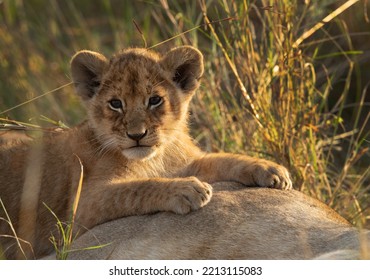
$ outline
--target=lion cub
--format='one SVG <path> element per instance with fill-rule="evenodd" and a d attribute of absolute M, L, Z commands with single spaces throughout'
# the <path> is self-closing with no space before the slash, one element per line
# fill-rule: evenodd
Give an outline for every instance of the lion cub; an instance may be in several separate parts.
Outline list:
<path fill-rule="evenodd" d="M 144 49 L 129 49 L 119 52 L 109 60 L 99 53 L 88 51 L 80 51 L 71 60 L 72 78 L 77 92 L 87 108 L 88 119 L 73 129 L 46 133 L 43 138 L 36 141 L 9 141 L 0 145 L 0 196 L 9 215 L 18 237 L 32 244 L 33 250 L 25 254 L 29 257 L 40 257 L 52 251 L 52 245 L 48 239 L 55 228 L 55 218 L 45 205 L 49 207 L 62 222 L 69 219 L 81 172 L 80 159 L 84 169 L 83 186 L 77 213 L 77 223 L 83 227 L 88 228 L 122 216 L 137 215 L 166 211 L 182 214 L 201 208 L 210 201 L 212 194 L 211 184 L 218 181 L 236 181 L 248 186 L 257 186 L 290 189 L 292 185 L 287 169 L 270 161 L 232 154 L 208 154 L 202 151 L 194 144 L 187 128 L 188 106 L 203 73 L 203 56 L 197 49 L 186 46 L 173 49 L 162 56 Z M 5 235 L 15 235 L 3 218 L 0 222 L 0 238 L 3 250 L 8 258 L 14 258 L 18 249 L 14 239 Z M 0 208 L 0 217 L 6 218 L 4 210 Z M 23 249 L 29 248 L 21 241 Z"/>

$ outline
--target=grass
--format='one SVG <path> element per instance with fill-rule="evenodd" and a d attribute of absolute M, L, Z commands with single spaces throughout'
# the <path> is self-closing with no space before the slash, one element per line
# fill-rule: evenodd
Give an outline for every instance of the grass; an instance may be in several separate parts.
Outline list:
<path fill-rule="evenodd" d="M 53 246 L 55 253 L 55 258 L 58 260 L 67 260 L 69 253 L 78 251 L 100 249 L 110 244 L 99 244 L 99 245 L 82 248 L 73 248 L 72 245 L 74 241 L 79 235 L 80 231 L 79 227 L 81 226 L 76 223 L 76 217 L 83 185 L 84 169 L 80 158 L 76 155 L 81 167 L 81 171 L 76 193 L 71 211 L 70 219 L 67 221 L 61 221 L 51 208 L 43 202 L 44 207 L 52 214 L 56 221 L 57 235 L 50 233 L 50 237 L 49 239 Z M 16 244 L 19 249 L 18 258 L 21 259 L 27 259 L 30 257 L 34 256 L 32 244 L 18 237 L 16 230 L 0 197 L 0 208 L 5 212 L 5 217 L 0 217 L 0 220 L 5 221 L 10 227 L 12 234 L 10 235 L 0 235 L 4 238 L 11 238 L 16 240 Z M 5 255 L 0 246 L 0 261 Z M 28 254 L 25 252 L 24 247 L 25 245 L 29 250 Z"/>
<path fill-rule="evenodd" d="M 90 6 L 88 0 L 70 1 L 35 1 L 5 1 L 0 4 L 0 116 L 2 123 L 13 124 L 3 120 L 9 118 L 18 122 L 41 126 L 56 124 L 75 125 L 83 119 L 85 113 L 70 85 L 69 60 L 76 50 L 90 49 L 110 55 L 116 50 L 129 46 L 148 47 L 160 52 L 177 45 L 190 44 L 199 48 L 205 56 L 205 73 L 201 87 L 191 107 L 192 133 L 198 142 L 208 151 L 224 151 L 249 154 L 271 159 L 284 165 L 291 171 L 295 188 L 328 204 L 359 228 L 370 228 L 369 82 L 369 24 L 364 6 L 357 1 L 290 1 L 286 0 L 238 1 L 211 0 L 189 1 L 130 1 L 102 0 Z"/>
<path fill-rule="evenodd" d="M 342 46 L 329 34 L 325 34 L 329 43 L 333 44 L 332 48 L 321 49 L 320 43 L 309 48 L 297 48 L 309 38 L 311 28 L 301 30 L 301 26 L 307 19 L 310 8 L 297 6 L 291 1 L 271 1 L 269 6 L 266 0 L 263 9 L 250 2 L 223 2 L 219 12 L 223 16 L 239 19 L 219 27 L 209 26 L 209 33 L 216 50 L 210 54 L 207 74 L 212 77 L 204 82 L 204 89 L 193 110 L 202 112 L 196 118 L 196 123 L 199 128 L 198 139 L 212 150 L 225 150 L 233 152 L 242 152 L 246 150 L 262 157 L 268 157 L 287 166 L 293 175 L 295 188 L 300 190 L 325 202 L 355 224 L 361 227 L 369 225 L 369 144 L 367 131 L 369 114 L 365 100 L 368 88 L 364 88 L 352 105 L 356 108 L 351 112 L 352 124 L 348 119 L 347 107 L 356 64 L 348 54 L 358 53 L 350 43 L 350 33 L 341 34 L 348 40 L 348 46 Z M 344 69 L 340 74 L 326 65 L 327 61 L 321 61 L 324 55 L 337 58 Z M 333 106 L 333 87 L 339 90 L 336 83 L 342 83 L 340 96 Z M 210 12 L 205 1 L 200 6 L 206 22 Z M 343 5 L 325 17 L 327 22 L 344 9 Z M 317 30 L 317 24 L 306 23 L 308 25 Z M 311 44 L 323 38 L 313 38 Z M 322 53 L 319 60 L 315 58 Z"/>
<path fill-rule="evenodd" d="M 76 230 L 76 226 L 82 226 L 77 224 L 76 223 L 76 217 L 81 194 L 82 188 L 83 187 L 84 169 L 80 158 L 76 155 L 77 158 L 80 164 L 81 169 L 79 181 L 74 201 L 72 208 L 71 215 L 69 221 L 61 221 L 51 208 L 44 203 L 44 205 L 55 218 L 58 236 L 51 234 L 50 241 L 53 245 L 57 260 L 67 260 L 69 253 L 77 251 L 92 250 L 102 248 L 110 244 L 101 244 L 94 246 L 83 248 L 72 248 L 73 243 L 75 239 L 79 236 L 79 229 Z"/>
<path fill-rule="evenodd" d="M 16 244 L 19 249 L 19 257 L 22 258 L 26 258 L 26 254 L 24 250 L 24 246 L 27 246 L 33 253 L 33 249 L 32 246 L 29 242 L 18 237 L 17 233 L 14 227 L 9 215 L 3 202 L 1 198 L 0 199 L 0 205 L 5 214 L 5 217 L 0 217 L 0 221 L 2 220 L 8 224 L 11 230 L 12 234 L 10 235 L 3 235 L 0 237 L 14 239 L 16 240 Z M 4 258 L 5 258 L 5 253 L 1 247 L 0 245 L 0 260 Z"/>
<path fill-rule="evenodd" d="M 45 204 L 44 205 L 56 219 L 56 224 L 60 238 L 56 238 L 52 233 L 50 240 L 54 247 L 56 254 L 56 259 L 61 260 L 66 260 L 69 254 L 72 250 L 72 244 L 74 240 L 78 235 L 78 230 L 76 233 L 75 227 L 75 223 L 77 211 L 83 184 L 84 172 L 83 166 L 80 158 L 76 155 L 79 161 L 81 169 L 79 181 L 72 209 L 70 220 L 66 223 L 60 220 L 50 207 Z"/>

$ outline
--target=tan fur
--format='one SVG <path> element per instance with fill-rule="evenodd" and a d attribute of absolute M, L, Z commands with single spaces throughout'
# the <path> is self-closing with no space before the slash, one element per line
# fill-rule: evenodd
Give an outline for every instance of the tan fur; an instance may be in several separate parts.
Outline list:
<path fill-rule="evenodd" d="M 77 251 L 69 255 L 69 259 L 314 259 L 353 259 L 370 258 L 370 231 L 360 233 L 344 219 L 331 209 L 322 203 L 297 191 L 282 192 L 274 189 L 258 188 L 245 188 L 229 183 L 215 183 L 213 197 L 207 206 L 185 216 L 181 216 L 166 212 L 153 215 L 134 216 L 119 219 L 97 226 L 76 240 L 74 247 Z M 107 245 L 99 249 L 85 251 L 81 249 L 98 245 Z M 50 259 L 56 257 L 51 254 Z"/>
<path fill-rule="evenodd" d="M 189 135 L 187 125 L 188 106 L 203 73 L 202 53 L 191 47 L 179 47 L 162 56 L 144 49 L 130 49 L 119 52 L 109 60 L 102 55 L 91 51 L 81 51 L 72 58 L 71 65 L 72 78 L 78 93 L 86 105 L 88 116 L 87 121 L 70 130 L 48 132 L 38 141 L 10 141 L 0 146 L 0 196 L 19 237 L 32 245 L 33 251 L 22 242 L 27 257 L 39 257 L 51 252 L 52 246 L 48 239 L 55 230 L 55 218 L 45 206 L 46 204 L 62 222 L 69 219 L 81 172 L 79 159 L 84 166 L 84 182 L 76 222 L 85 229 L 124 216 L 148 214 L 163 211 L 185 214 L 202 207 L 210 201 L 213 188 L 208 184 L 220 181 L 235 181 L 247 186 L 257 186 L 289 189 L 293 186 L 286 168 L 272 162 L 243 155 L 221 154 L 206 154 L 197 147 Z M 15 235 L 4 220 L 0 220 L 0 239 L 7 258 L 21 256 L 14 240 L 7 235 Z M 0 216 L 5 217 L 4 211 L 0 208 Z"/>

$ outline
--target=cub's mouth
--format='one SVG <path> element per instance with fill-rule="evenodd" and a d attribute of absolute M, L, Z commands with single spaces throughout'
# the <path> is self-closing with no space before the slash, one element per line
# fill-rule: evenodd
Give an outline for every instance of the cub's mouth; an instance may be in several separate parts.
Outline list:
<path fill-rule="evenodd" d="M 150 148 L 153 146 L 146 145 L 139 144 L 132 146 L 127 149 L 143 148 Z"/>
<path fill-rule="evenodd" d="M 136 160 L 144 160 L 152 158 L 156 153 L 156 146 L 140 145 L 139 143 L 138 145 L 132 146 L 123 150 L 122 153 L 127 159 Z"/>

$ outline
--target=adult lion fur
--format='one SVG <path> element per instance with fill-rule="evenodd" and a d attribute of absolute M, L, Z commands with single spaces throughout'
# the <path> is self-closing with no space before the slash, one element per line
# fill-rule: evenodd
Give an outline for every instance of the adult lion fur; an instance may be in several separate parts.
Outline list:
<path fill-rule="evenodd" d="M 214 194 L 212 200 L 207 206 L 183 216 L 165 212 L 150 215 L 126 217 L 97 226 L 77 239 L 74 245 L 75 250 L 97 245 L 106 245 L 101 248 L 92 250 L 79 250 L 70 254 L 68 258 L 75 259 L 315 259 L 346 259 L 369 258 L 370 233 L 365 231 L 361 233 L 336 212 L 319 201 L 295 190 L 284 192 L 275 189 L 257 188 L 243 188 L 235 184 L 223 182 L 214 184 Z"/>

